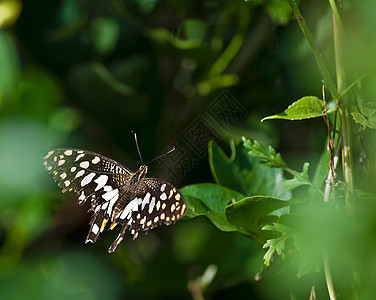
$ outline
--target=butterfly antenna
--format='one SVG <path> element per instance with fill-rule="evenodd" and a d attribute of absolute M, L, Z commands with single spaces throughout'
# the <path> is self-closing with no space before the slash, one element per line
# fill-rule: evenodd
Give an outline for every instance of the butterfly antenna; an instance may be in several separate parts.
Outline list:
<path fill-rule="evenodd" d="M 175 150 L 177 148 L 173 147 L 171 149 L 165 153 L 162 154 L 153 159 L 146 164 L 148 165 L 152 162 L 164 156 L 169 154 Z"/>
<path fill-rule="evenodd" d="M 142 164 L 144 164 L 141 154 L 138 143 L 137 136 L 136 132 L 132 131 L 131 132 L 133 133 L 135 141 L 136 146 L 138 153 L 140 159 Z"/>

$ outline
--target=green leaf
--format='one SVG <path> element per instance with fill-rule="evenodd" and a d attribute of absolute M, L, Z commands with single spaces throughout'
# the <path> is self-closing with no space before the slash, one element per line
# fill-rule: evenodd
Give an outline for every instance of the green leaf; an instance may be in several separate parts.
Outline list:
<path fill-rule="evenodd" d="M 215 184 L 207 183 L 209 184 L 197 184 L 186 186 L 180 190 L 184 197 L 187 203 L 187 217 L 191 218 L 202 215 L 207 217 L 216 227 L 223 231 L 236 231 L 237 229 L 228 222 L 225 215 L 225 207 L 232 202 L 238 201 L 245 196 L 237 192 Z"/>
<path fill-rule="evenodd" d="M 376 129 L 376 107 L 375 103 L 371 102 L 367 102 L 369 103 L 360 104 L 359 102 L 358 107 L 360 112 L 351 112 L 352 115 L 355 122 L 364 125 L 362 126 L 368 127 L 372 129 Z"/>
<path fill-rule="evenodd" d="M 314 96 L 305 96 L 292 104 L 282 113 L 266 117 L 261 120 L 262 123 L 264 120 L 273 119 L 278 119 L 299 120 L 319 117 L 325 115 L 325 111 L 324 102 L 320 99 Z M 327 110 L 328 115 L 336 110 L 336 106 L 332 107 Z"/>
<path fill-rule="evenodd" d="M 262 230 L 274 231 L 279 233 L 282 234 L 278 237 L 273 239 L 266 240 L 268 241 L 263 245 L 263 248 L 269 248 L 265 254 L 263 258 L 264 258 L 264 265 L 268 267 L 269 266 L 273 256 L 275 252 L 279 255 L 281 255 L 285 247 L 286 242 L 289 238 L 293 238 L 294 236 L 294 232 L 292 229 L 285 225 L 276 222 L 272 224 L 274 225 L 267 225 L 262 228 Z"/>
<path fill-rule="evenodd" d="M 228 222 L 243 232 L 245 232 L 252 237 L 259 243 L 263 243 L 265 239 L 264 234 L 261 230 L 262 227 L 277 220 L 277 216 L 270 214 L 280 209 L 292 204 L 288 201 L 284 201 L 276 198 L 263 196 L 254 196 L 252 197 L 248 197 L 227 206 L 225 212 Z"/>
<path fill-rule="evenodd" d="M 288 190 L 292 190 L 300 186 L 305 185 L 312 185 L 311 181 L 310 181 L 308 173 L 309 163 L 305 162 L 303 166 L 303 171 L 300 173 L 294 170 L 290 170 L 290 173 L 293 174 L 293 178 L 284 182 L 283 187 Z"/>
<path fill-rule="evenodd" d="M 272 169 L 264 165 L 260 164 L 260 159 L 250 156 L 247 152 L 246 148 L 241 144 L 236 147 L 234 158 L 232 159 L 227 156 L 218 145 L 211 143 L 209 145 L 209 162 L 212 173 L 217 183 L 221 185 L 237 191 L 249 196 L 254 195 L 262 195 L 274 197 L 282 199 L 291 199 L 291 193 L 282 187 L 285 180 L 281 170 L 276 169 Z"/>
<path fill-rule="evenodd" d="M 244 137 L 242 137 L 243 144 L 245 148 L 249 150 L 249 154 L 255 157 L 260 158 L 265 160 L 266 161 L 262 163 L 265 165 L 272 168 L 286 168 L 286 165 L 282 158 L 280 154 L 275 151 L 275 149 L 270 146 L 266 149 L 257 141 L 252 142 L 251 140 L 247 139 Z"/>

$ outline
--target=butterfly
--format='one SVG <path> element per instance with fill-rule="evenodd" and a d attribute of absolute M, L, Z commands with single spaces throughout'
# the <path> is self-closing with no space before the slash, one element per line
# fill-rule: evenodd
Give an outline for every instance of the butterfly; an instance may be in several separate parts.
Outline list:
<path fill-rule="evenodd" d="M 127 229 L 129 229 L 133 239 L 137 238 L 140 231 L 147 231 L 161 224 L 169 225 L 174 223 L 186 213 L 186 203 L 183 196 L 172 184 L 160 179 L 146 177 L 148 166 L 143 164 L 135 173 L 116 161 L 99 154 L 85 150 L 73 149 L 57 149 L 49 152 L 43 159 L 43 163 L 47 170 L 53 177 L 63 192 L 72 191 L 78 195 L 78 204 L 82 206 L 85 202 L 90 201 L 90 209 L 93 213 L 90 223 L 90 229 L 85 243 L 91 242 L 95 243 L 109 222 L 109 230 L 113 230 L 117 224 L 121 226 L 120 232 L 108 251 L 110 253 L 114 252 L 123 239 Z M 136 134 L 135 136 L 137 149 L 140 155 Z"/>

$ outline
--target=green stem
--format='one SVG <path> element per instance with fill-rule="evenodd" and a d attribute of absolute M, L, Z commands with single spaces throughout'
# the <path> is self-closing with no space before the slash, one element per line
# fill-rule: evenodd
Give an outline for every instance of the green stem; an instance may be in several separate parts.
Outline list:
<path fill-rule="evenodd" d="M 312 51 L 321 73 L 323 79 L 325 83 L 332 95 L 334 99 L 338 100 L 338 92 L 335 86 L 328 69 L 322 57 L 320 52 L 317 47 L 309 30 L 307 25 L 296 4 L 295 0 L 287 0 L 300 27 Z"/>
<path fill-rule="evenodd" d="M 342 138 L 343 147 L 342 148 L 342 166 L 344 179 L 346 186 L 345 201 L 347 210 L 351 212 L 353 187 L 352 159 L 351 120 L 349 109 L 349 99 L 348 94 L 343 94 L 343 95 L 338 106 L 338 112 L 340 121 L 339 124 L 339 128 Z M 336 4 L 334 0 L 330 0 L 332 8 L 335 7 L 332 17 L 333 21 L 333 25 L 334 45 L 336 66 L 337 86 L 338 93 L 342 94 L 346 87 L 345 60 L 343 50 L 344 49 L 343 42 L 344 35 L 342 23 Z"/>
<path fill-rule="evenodd" d="M 333 15 L 336 20 L 338 26 L 341 31 L 343 31 L 343 25 L 339 11 L 337 6 L 335 0 L 329 0 L 330 5 L 332 10 Z"/>
<path fill-rule="evenodd" d="M 334 287 L 332 277 L 331 271 L 328 258 L 326 253 L 324 253 L 324 264 L 325 276 L 328 290 L 329 294 L 331 300 L 337 300 Z"/>

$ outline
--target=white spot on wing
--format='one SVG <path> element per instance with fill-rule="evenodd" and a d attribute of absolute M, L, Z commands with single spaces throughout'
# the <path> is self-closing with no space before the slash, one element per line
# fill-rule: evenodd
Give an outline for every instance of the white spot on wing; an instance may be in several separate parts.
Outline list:
<path fill-rule="evenodd" d="M 113 206 L 119 197 L 119 196 L 118 192 L 111 200 L 109 203 L 109 206 L 107 210 L 107 212 L 110 216 L 112 214 L 112 210 Z"/>
<path fill-rule="evenodd" d="M 149 203 L 151 194 L 148 192 L 145 196 L 142 202 L 142 205 L 141 210 L 143 210 L 145 206 L 145 205 Z"/>
<path fill-rule="evenodd" d="M 106 201 L 110 201 L 111 200 L 116 196 L 118 196 L 118 194 L 119 190 L 117 189 L 113 189 L 115 190 L 112 190 L 102 195 L 102 196 Z"/>
<path fill-rule="evenodd" d="M 154 208 L 155 202 L 155 197 L 152 197 L 151 201 L 149 205 L 149 211 L 148 209 L 149 214 L 151 214 Z"/>
<path fill-rule="evenodd" d="M 67 179 L 64 183 L 67 188 L 70 184 L 70 181 L 68 180 Z"/>
<path fill-rule="evenodd" d="M 82 179 L 81 184 L 81 186 L 84 186 L 90 183 L 95 176 L 97 174 L 93 173 L 91 173 L 87 175 Z"/>
<path fill-rule="evenodd" d="M 72 167 L 71 167 L 70 171 L 73 172 L 77 171 L 76 170 L 76 167 L 74 166 Z"/>
<path fill-rule="evenodd" d="M 80 177 L 80 176 L 84 175 L 85 171 L 84 170 L 80 170 L 79 173 L 78 171 L 75 177 L 76 178 Z"/>
<path fill-rule="evenodd" d="M 120 216 L 121 219 L 129 218 L 131 216 L 131 212 L 136 211 L 138 211 L 138 206 L 142 203 L 142 199 L 140 198 L 135 198 L 134 200 L 130 201 L 126 207 L 124 209 L 121 215 Z"/>
<path fill-rule="evenodd" d="M 167 198 L 167 197 L 166 193 L 162 193 L 160 196 L 161 201 L 162 200 L 166 200 Z"/>
<path fill-rule="evenodd" d="M 81 202 L 84 201 L 86 197 L 85 196 L 84 192 L 82 190 L 82 192 L 78 199 L 80 203 Z"/>
<path fill-rule="evenodd" d="M 106 210 L 106 209 L 108 206 L 109 202 L 104 202 L 106 203 L 102 204 L 101 208 L 102 210 Z"/>
<path fill-rule="evenodd" d="M 92 158 L 92 163 L 95 164 L 97 164 L 100 160 L 100 159 L 97 155 L 93 160 Z"/>
<path fill-rule="evenodd" d="M 45 159 L 49 158 L 54 152 L 55 151 L 49 151 L 45 157 L 43 158 Z"/>
<path fill-rule="evenodd" d="M 86 169 L 87 168 L 89 167 L 89 162 L 88 161 L 84 161 L 80 163 L 80 165 L 81 167 Z"/>
<path fill-rule="evenodd" d="M 164 191 L 166 187 L 166 184 L 163 184 L 160 189 L 161 192 L 165 192 Z"/>
<path fill-rule="evenodd" d="M 108 176 L 107 175 L 103 175 L 99 176 L 96 180 L 93 181 L 97 183 L 97 188 L 96 186 L 95 191 L 97 191 L 103 187 L 104 187 L 107 182 L 108 178 Z"/>
<path fill-rule="evenodd" d="M 77 155 L 77 156 L 75 160 L 76 161 L 77 161 L 85 155 L 86 154 L 81 154 Z M 78 153 L 81 151 L 76 152 Z"/>
<path fill-rule="evenodd" d="M 65 160 L 61 159 L 63 160 L 59 160 L 58 165 L 59 166 L 63 165 L 65 162 Z"/>
<path fill-rule="evenodd" d="M 114 189 L 109 185 L 105 186 L 103 188 L 105 192 L 111 191 Z"/>
<path fill-rule="evenodd" d="M 99 230 L 99 226 L 97 224 L 93 224 L 91 232 L 92 231 L 95 235 L 98 234 Z"/>
<path fill-rule="evenodd" d="M 60 175 L 61 179 L 65 179 L 67 175 L 65 174 L 67 173 L 63 173 L 61 174 Z"/>
<path fill-rule="evenodd" d="M 63 153 L 68 156 L 72 155 L 73 151 L 71 150 L 67 150 Z"/>

